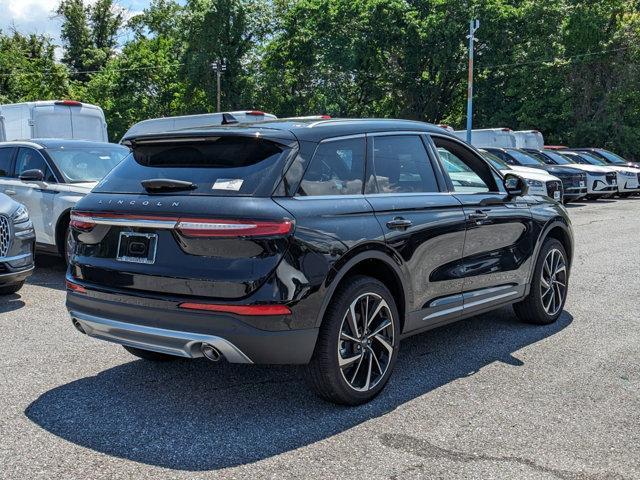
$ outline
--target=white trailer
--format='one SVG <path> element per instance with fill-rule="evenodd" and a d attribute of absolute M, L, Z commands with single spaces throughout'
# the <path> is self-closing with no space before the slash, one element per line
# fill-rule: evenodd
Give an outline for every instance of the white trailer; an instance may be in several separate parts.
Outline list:
<path fill-rule="evenodd" d="M 524 130 L 520 131 L 515 131 L 513 132 L 516 138 L 516 148 L 531 148 L 535 149 L 540 150 L 544 149 L 544 139 L 542 133 L 536 130 Z"/>
<path fill-rule="evenodd" d="M 471 145 L 472 145 L 478 148 L 487 148 L 491 147 L 502 148 L 516 148 L 516 138 L 513 131 L 508 128 L 491 128 L 489 129 L 480 129 L 472 130 Z M 457 130 L 452 132 L 457 137 L 465 141 L 466 141 L 466 130 Z"/>
<path fill-rule="evenodd" d="M 45 138 L 74 139 L 108 142 L 107 127 L 104 114 L 100 107 L 75 101 L 65 100 L 51 100 L 0 105 L 0 141 L 27 140 Z"/>

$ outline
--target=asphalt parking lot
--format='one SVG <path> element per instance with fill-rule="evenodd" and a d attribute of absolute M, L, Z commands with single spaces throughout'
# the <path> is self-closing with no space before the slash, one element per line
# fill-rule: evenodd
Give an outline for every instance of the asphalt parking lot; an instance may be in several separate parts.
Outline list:
<path fill-rule="evenodd" d="M 553 326 L 539 327 L 519 324 L 509 308 L 411 338 L 403 343 L 395 373 L 384 393 L 370 404 L 355 408 L 338 407 L 320 401 L 307 391 L 295 367 L 237 366 L 200 360 L 157 365 L 133 358 L 120 347 L 85 337 L 74 331 L 64 308 L 64 268 L 59 258 L 39 257 L 37 272 L 20 293 L 0 300 L 0 478 L 339 478 L 490 478 L 631 479 L 640 477 L 640 199 L 597 201 L 570 207 L 576 239 L 576 251 L 568 301 L 561 319 Z"/>

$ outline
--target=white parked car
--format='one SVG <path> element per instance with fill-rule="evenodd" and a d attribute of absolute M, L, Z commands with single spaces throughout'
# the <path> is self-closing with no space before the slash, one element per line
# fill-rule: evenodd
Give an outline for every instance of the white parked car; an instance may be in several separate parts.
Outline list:
<path fill-rule="evenodd" d="M 471 131 L 471 144 L 477 148 L 485 148 L 489 147 L 504 148 L 516 148 L 516 137 L 512 129 L 506 128 L 492 128 L 488 129 L 476 129 Z M 454 135 L 462 140 L 466 141 L 466 130 L 457 130 L 452 132 Z"/>
<path fill-rule="evenodd" d="M 617 182 L 618 192 L 624 195 L 628 195 L 640 192 L 640 188 L 639 177 L 637 168 L 620 165 L 609 164 L 592 153 L 585 151 L 562 151 L 563 154 L 583 165 L 589 165 L 599 167 L 603 167 L 615 171 L 617 175 Z"/>
<path fill-rule="evenodd" d="M 559 202 L 563 202 L 563 184 L 561 179 L 545 171 L 540 169 L 516 165 L 511 165 L 494 155 L 482 149 L 479 150 L 483 157 L 504 174 L 511 172 L 515 172 L 527 182 L 529 189 L 528 193 L 531 195 L 544 196 L 548 196 Z"/>
<path fill-rule="evenodd" d="M 68 231 L 69 215 L 76 202 L 85 195 L 114 167 L 129 154 L 129 149 L 117 144 L 76 140 L 48 139 L 40 139 L 27 141 L 0 142 L 0 191 L 26 206 L 35 230 L 37 249 L 67 256 L 71 246 Z"/>
<path fill-rule="evenodd" d="M 101 108 L 94 105 L 68 100 L 55 100 L 53 101 L 39 101 L 0 105 L 0 141 L 25 140 L 39 138 L 77 139 L 104 142 L 108 141 L 106 119 Z"/>
<path fill-rule="evenodd" d="M 192 115 L 166 117 L 149 119 L 137 123 L 129 128 L 122 138 L 125 139 L 130 136 L 134 135 L 159 133 L 184 129 L 236 123 L 254 123 L 277 119 L 275 115 L 255 110 L 244 110 L 242 111 L 220 112 Z"/>
<path fill-rule="evenodd" d="M 523 167 L 513 167 L 487 152 L 479 150 L 483 157 L 502 173 L 515 172 L 527 182 L 529 195 L 540 196 L 548 196 L 561 203 L 563 190 L 561 180 L 541 170 Z M 464 191 L 464 187 L 469 187 L 471 191 L 476 191 L 478 176 L 469 169 L 464 162 L 446 150 L 442 149 L 438 149 L 439 156 L 442 159 L 451 179 L 456 185 L 456 191 Z"/>

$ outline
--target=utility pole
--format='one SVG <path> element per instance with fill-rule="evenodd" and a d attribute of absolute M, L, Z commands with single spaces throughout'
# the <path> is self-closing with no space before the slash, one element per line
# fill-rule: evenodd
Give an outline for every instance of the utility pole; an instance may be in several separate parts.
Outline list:
<path fill-rule="evenodd" d="M 473 73 L 474 51 L 475 33 L 481 24 L 478 19 L 470 20 L 469 33 L 467 37 L 469 40 L 468 53 L 469 57 L 468 66 L 468 88 L 467 111 L 466 139 L 467 143 L 471 143 L 472 135 L 471 131 L 472 129 L 473 95 Z"/>
<path fill-rule="evenodd" d="M 217 59 L 211 63 L 211 68 L 216 74 L 217 90 L 216 95 L 217 93 L 217 106 L 216 111 L 221 111 L 221 78 L 222 74 L 226 71 L 226 59 Z"/>

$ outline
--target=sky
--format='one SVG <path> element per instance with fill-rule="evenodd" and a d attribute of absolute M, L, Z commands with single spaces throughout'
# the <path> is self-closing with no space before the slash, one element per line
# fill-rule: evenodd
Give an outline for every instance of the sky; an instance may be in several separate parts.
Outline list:
<path fill-rule="evenodd" d="M 36 33 L 47 34 L 51 36 L 56 44 L 60 46 L 59 33 L 61 23 L 60 19 L 56 18 L 54 11 L 59 3 L 59 0 L 0 0 L 0 29 L 6 34 L 13 25 L 20 33 Z M 126 9 L 132 15 L 141 11 L 149 5 L 150 0 L 117 0 L 116 3 Z"/>

